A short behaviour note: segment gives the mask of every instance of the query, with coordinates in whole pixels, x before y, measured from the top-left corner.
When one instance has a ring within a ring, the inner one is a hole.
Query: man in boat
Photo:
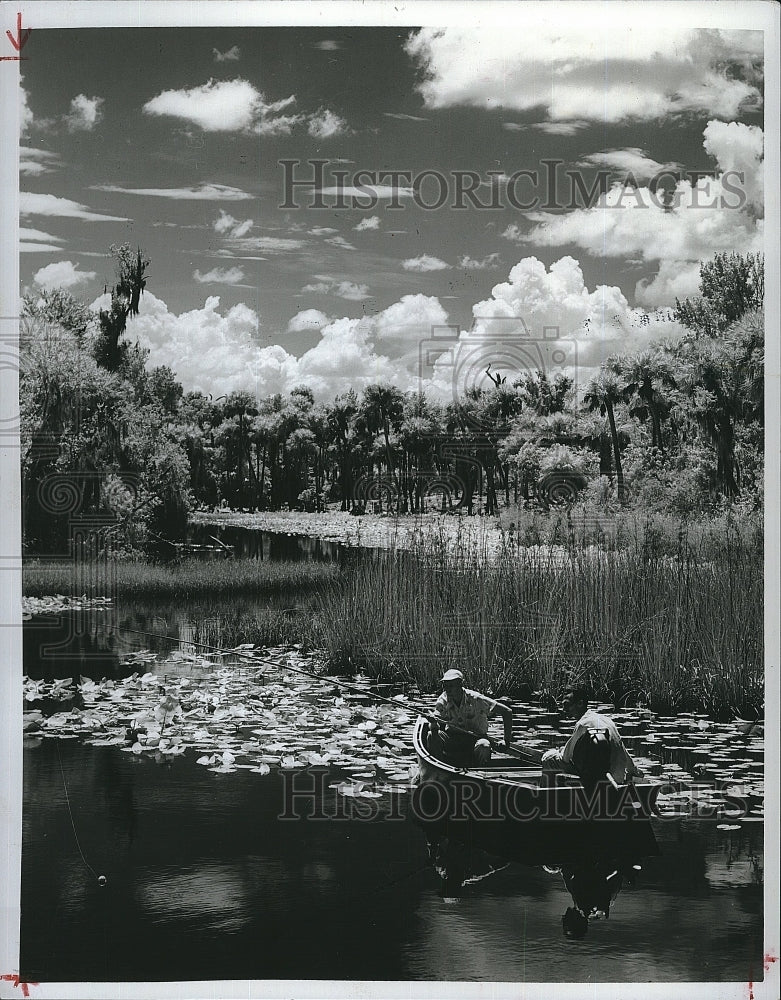
[[[557,772],[564,772],[579,775],[586,785],[611,779],[617,784],[622,784],[634,776],[639,776],[640,772],[626,750],[613,720],[588,707],[589,692],[583,687],[575,687],[568,690],[563,706],[564,711],[578,720],[572,735],[563,748],[548,750],[542,756],[543,775],[551,776]]]
[[[438,697],[433,713],[440,722],[431,720],[428,749],[436,756],[455,764],[464,765],[471,763],[484,764],[491,758],[491,746],[487,737],[489,720],[494,715],[501,714],[503,718],[505,744],[511,745],[512,739],[512,710],[509,706],[463,686],[463,673],[457,669],[449,669],[443,674],[442,681],[443,693]]]

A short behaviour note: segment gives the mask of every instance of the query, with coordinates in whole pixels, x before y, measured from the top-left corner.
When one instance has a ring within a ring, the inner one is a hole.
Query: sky
[[[485,366],[512,371],[527,366],[567,372],[583,387],[605,357],[682,335],[670,312],[676,298],[697,293],[699,264],[719,251],[761,251],[763,215],[762,32],[707,29],[648,15],[643,6],[614,5],[608,32],[597,17],[552,16],[548,7],[513,5],[508,27],[140,28],[34,31],[22,65],[21,208],[21,279],[24,292],[59,286],[99,307],[113,278],[110,244],[140,245],[151,260],[147,291],[127,334],[150,349],[150,364],[168,364],[186,387],[219,395],[244,387],[262,396],[306,383],[320,400],[379,380],[445,394],[455,385],[485,384]],[[285,189],[291,177],[308,185]]]

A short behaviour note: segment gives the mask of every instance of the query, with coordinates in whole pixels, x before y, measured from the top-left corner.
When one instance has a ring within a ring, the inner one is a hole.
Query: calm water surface
[[[182,757],[168,767],[109,748],[85,747],[76,741],[48,740],[25,753],[25,773],[21,972],[31,980],[317,979],[555,981],[757,980],[762,972],[762,824],[747,824],[732,833],[687,820],[656,825],[662,856],[647,860],[634,888],[625,888],[613,904],[609,921],[595,921],[582,942],[562,938],[560,917],[571,901],[560,876],[515,864],[466,888],[458,901],[443,899],[419,830],[398,811],[399,818],[281,821],[277,817],[283,806],[281,773],[213,775]],[[65,796],[66,786],[78,841],[77,845]],[[328,801],[324,812],[334,816],[336,805]],[[107,885],[100,889],[96,875],[106,875]]]

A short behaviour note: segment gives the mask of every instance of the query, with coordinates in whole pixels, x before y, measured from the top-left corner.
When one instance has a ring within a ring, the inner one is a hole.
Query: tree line
[[[111,247],[117,271],[108,307],[96,315],[64,289],[24,299],[20,392],[24,538],[27,552],[64,552],[77,529],[101,533],[112,546],[141,552],[184,535],[190,510],[197,508],[340,510],[412,513],[435,510],[495,515],[501,507],[517,504],[546,508],[582,499],[604,506],[638,506],[690,517],[725,498],[761,503],[763,466],[764,262],[761,255],[721,254],[701,266],[700,295],[677,303],[674,314],[690,331],[682,340],[607,359],[579,397],[569,376],[527,371],[511,378],[487,370],[484,388],[471,388],[445,404],[389,384],[374,384],[318,403],[306,385],[261,399],[241,390],[215,399],[201,392],[185,392],[169,367],[149,367],[148,352],[127,340],[126,320],[140,311],[150,263],[140,249]]]

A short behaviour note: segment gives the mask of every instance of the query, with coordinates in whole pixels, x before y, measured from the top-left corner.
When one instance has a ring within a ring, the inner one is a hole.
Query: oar
[[[378,694],[363,687],[332,678],[327,678],[315,673],[282,661],[280,657],[271,657],[267,655],[267,659],[286,670],[366,695],[378,701],[392,705],[397,708],[408,706],[414,708],[426,719],[439,725],[446,725],[455,731],[474,736],[479,736],[471,731],[440,719],[432,714],[427,706],[410,699],[403,702]],[[151,638],[189,644],[220,653],[236,653],[254,658],[261,655],[259,651],[228,649],[190,639],[181,639],[121,626],[122,631]],[[541,758],[541,751],[513,746],[487,737],[480,737],[488,740],[490,746],[526,762],[539,763]]]

